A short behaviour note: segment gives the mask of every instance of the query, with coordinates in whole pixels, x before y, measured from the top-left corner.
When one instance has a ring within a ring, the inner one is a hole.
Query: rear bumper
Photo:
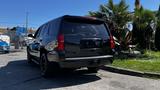
[[[89,67],[97,67],[102,66],[107,64],[111,64],[113,60],[113,56],[111,55],[104,55],[106,56],[101,56],[87,57],[72,58],[66,58],[64,61],[58,62],[60,67],[63,68],[74,68]]]

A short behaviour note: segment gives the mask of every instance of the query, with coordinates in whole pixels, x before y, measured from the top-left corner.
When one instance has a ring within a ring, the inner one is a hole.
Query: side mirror
[[[33,34],[28,34],[28,37],[34,38]]]

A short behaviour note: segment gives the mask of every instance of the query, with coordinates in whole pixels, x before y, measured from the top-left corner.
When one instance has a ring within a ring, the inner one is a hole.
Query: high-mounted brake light
[[[84,18],[93,20],[97,20],[97,18],[93,17],[85,16],[87,17],[82,17]]]
[[[64,49],[64,35],[63,34],[59,34],[58,37],[58,48],[57,46],[58,51],[63,51]]]

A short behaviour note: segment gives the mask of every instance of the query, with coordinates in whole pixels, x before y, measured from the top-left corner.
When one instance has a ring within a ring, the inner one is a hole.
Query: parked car
[[[28,45],[27,50],[27,55],[28,61],[29,63],[33,61],[38,64],[39,64],[41,68],[41,72],[42,76],[46,76],[49,75],[50,71],[58,70],[56,69],[59,68],[64,68],[77,69],[83,67],[87,67],[89,71],[96,72],[97,72],[98,68],[101,66],[112,63],[114,47],[114,40],[106,24],[101,20],[96,18],[77,16],[72,16],[66,15],[48,22],[42,25],[37,31],[34,36],[31,34],[27,36],[32,37],[33,37],[34,41],[30,44]]]
[[[2,35],[1,33],[0,38],[0,52],[9,53],[10,49],[10,37],[6,35]]]
[[[24,46],[28,46],[29,44],[33,42],[33,38],[26,36],[28,37],[24,37]]]

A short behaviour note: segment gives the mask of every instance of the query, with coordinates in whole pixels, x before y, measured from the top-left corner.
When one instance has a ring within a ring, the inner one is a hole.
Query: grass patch
[[[160,60],[160,52],[152,51],[145,51],[144,56],[149,57],[153,57],[155,60],[156,58]]]
[[[135,70],[145,72],[147,72],[160,73],[160,52],[150,51],[146,51],[143,55],[139,57],[133,58],[120,59],[116,58],[113,63],[112,66],[114,66],[122,68]]]

